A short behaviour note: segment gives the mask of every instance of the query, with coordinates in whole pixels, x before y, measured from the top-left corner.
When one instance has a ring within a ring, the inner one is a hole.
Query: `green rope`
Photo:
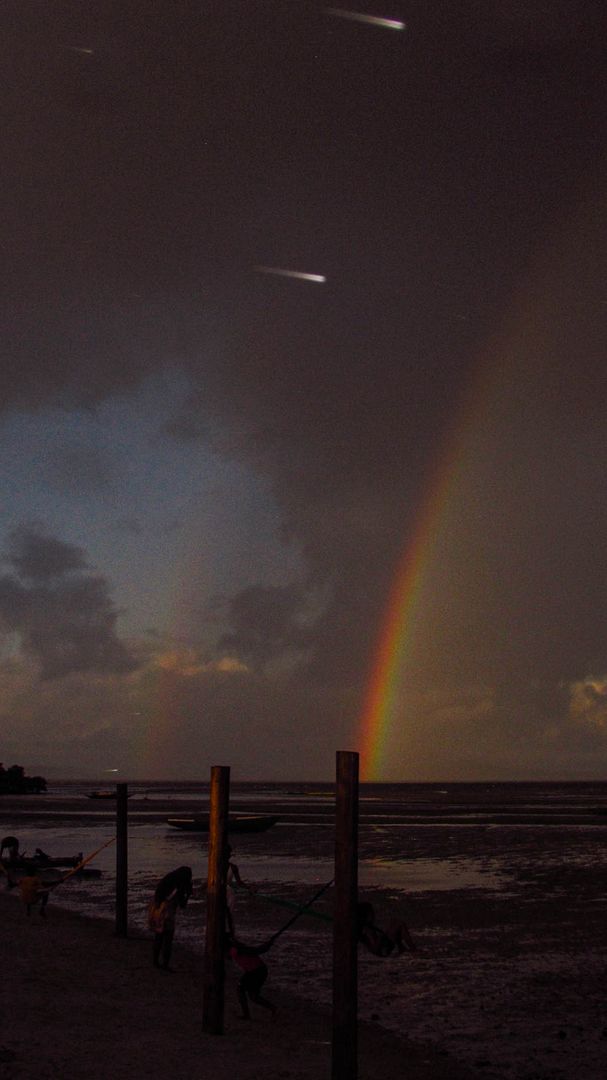
[[[333,922],[333,917],[326,913],[316,911],[295,902],[279,898],[271,895],[255,892],[254,895],[260,898],[276,905],[294,910],[301,914],[327,922]]]
[[[308,911],[320,896],[329,888],[333,885],[333,878],[329,882],[322,886],[306,904],[299,907],[295,915],[284,925],[270,938],[270,942],[274,943],[276,939],[280,936],[296,921],[303,915],[308,913]]]

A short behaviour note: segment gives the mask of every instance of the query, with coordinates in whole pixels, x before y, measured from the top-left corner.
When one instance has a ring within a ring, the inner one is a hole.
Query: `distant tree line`
[[[19,765],[13,765],[5,769],[4,765],[0,762],[0,795],[5,794],[23,794],[34,793],[36,794],[47,791],[47,786],[45,778],[38,776],[29,777],[25,775],[24,768]]]

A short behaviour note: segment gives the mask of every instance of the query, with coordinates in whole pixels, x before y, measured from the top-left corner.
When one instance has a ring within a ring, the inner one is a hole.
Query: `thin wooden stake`
[[[333,1013],[332,1080],[357,1080],[358,1066],[357,1023],[358,992],[357,979],[357,954],[356,911],[358,899],[358,780],[359,762],[357,752],[338,751],[336,757],[336,822],[335,845],[335,902],[333,932]]]
[[[211,771],[209,838],[207,892],[207,910],[203,983],[203,1031],[217,1035],[223,1034],[224,1008],[224,940],[226,925],[226,885],[228,864],[227,851],[227,834],[229,803],[230,768],[226,766],[214,766]]]
[[[126,937],[128,932],[128,793],[128,783],[117,783],[116,788],[116,909],[115,932],[117,936]]]

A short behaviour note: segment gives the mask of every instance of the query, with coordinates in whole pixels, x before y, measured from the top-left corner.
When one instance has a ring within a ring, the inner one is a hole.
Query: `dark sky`
[[[91,773],[117,767],[123,776],[206,776],[210,763],[231,763],[240,778],[330,777],[335,748],[362,748],[361,715],[393,581],[439,483],[445,486],[424,549],[415,618],[402,625],[407,640],[377,776],[388,780],[602,777],[607,753],[607,610],[606,257],[607,18],[603,4],[569,0],[500,0],[358,4],[349,11],[403,21],[404,31],[355,20],[308,0],[15,2],[2,5],[2,228],[0,474],[3,478],[0,586],[0,742],[3,757],[57,772]],[[323,275],[323,283],[260,272],[260,266]]]

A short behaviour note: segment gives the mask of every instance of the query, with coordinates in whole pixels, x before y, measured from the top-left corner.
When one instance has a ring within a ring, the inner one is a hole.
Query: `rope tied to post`
[[[304,914],[311,913],[309,910],[313,905],[334,883],[333,878],[319,889],[309,901],[299,907],[297,911],[278,931],[269,938],[269,946],[273,945],[278,938],[284,933]]]

